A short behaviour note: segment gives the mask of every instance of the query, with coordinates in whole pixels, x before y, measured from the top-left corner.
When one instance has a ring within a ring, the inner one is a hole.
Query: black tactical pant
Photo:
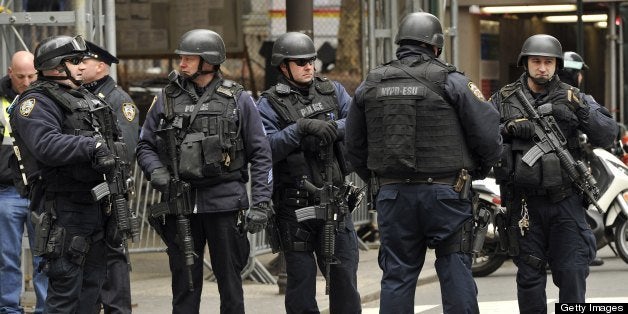
[[[47,260],[47,266],[46,273],[49,279],[49,284],[45,311],[50,314],[60,313],[64,314],[73,313],[94,313],[98,305],[97,300],[104,281],[106,270],[105,244],[103,227],[104,223],[104,215],[99,203],[88,203],[92,196],[87,193],[58,193],[55,198],[55,209],[57,213],[57,224],[65,228],[65,249],[61,256]],[[85,237],[90,244],[82,265],[76,263],[76,259],[70,258],[69,247],[70,239],[75,236]]]
[[[194,291],[189,291],[188,268],[185,263],[185,256],[176,241],[176,217],[172,215],[167,215],[164,230],[168,251],[170,268],[172,275],[173,308],[172,313],[179,314],[199,313],[200,307],[200,301],[203,283],[203,258],[206,244],[208,245],[211,261],[211,266],[217,281],[220,298],[220,313],[244,313],[244,305],[241,272],[246,265],[249,254],[249,245],[247,234],[237,225],[238,211],[230,212],[190,214],[190,224],[195,253],[198,257],[194,259],[194,263],[191,267]]]
[[[520,254],[513,259],[518,268],[517,275],[517,293],[520,313],[547,313],[547,298],[546,294],[547,276],[545,265],[550,265],[553,283],[559,288],[559,303],[585,303],[586,282],[589,272],[589,265],[596,255],[596,246],[595,237],[586,221],[585,210],[582,206],[582,198],[578,195],[574,194],[556,203],[551,203],[546,196],[527,197],[527,205],[529,220],[529,229],[525,231],[524,236],[517,232]],[[513,216],[513,227],[519,229],[515,224],[521,216],[521,212],[515,212]],[[521,208],[521,202],[516,202],[515,208]]]
[[[316,287],[317,265],[323,274],[326,270],[322,251],[322,243],[321,239],[324,221],[320,220],[309,220],[299,223],[294,215],[285,215],[286,209],[281,209],[282,213],[278,217],[283,241],[306,242],[306,247],[293,249],[286,248],[285,255],[286,261],[287,283],[285,298],[286,313],[320,313],[316,300]],[[335,257],[339,259],[340,264],[332,264],[330,270],[330,313],[344,313],[348,314],[361,312],[360,294],[357,290],[357,270],[359,259],[357,243],[357,235],[350,215],[346,215],[343,227],[339,229],[336,238]],[[287,239],[286,233],[292,234],[292,239]]]
[[[128,314],[132,313],[131,306],[130,276],[130,269],[124,251],[121,234],[117,230],[117,225],[114,217],[110,216],[107,223],[106,240],[106,247],[107,269],[106,276],[99,299],[105,314]]]

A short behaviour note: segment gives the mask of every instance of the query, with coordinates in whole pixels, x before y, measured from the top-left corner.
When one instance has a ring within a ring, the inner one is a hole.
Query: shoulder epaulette
[[[442,60],[438,58],[433,58],[432,61],[448,71],[449,73],[454,72],[458,72],[462,74],[464,73],[460,71],[453,65],[448,63],[447,63]]]
[[[499,90],[499,92],[503,99],[508,97],[519,88],[519,81],[515,81],[517,82],[510,83],[506,85]]]
[[[325,77],[316,77],[315,80],[315,87],[318,92],[326,95],[331,94],[335,92],[335,88],[332,82]]]
[[[282,83],[277,83],[275,87],[276,94],[284,96],[290,94],[291,90],[290,86],[287,85]]]
[[[216,92],[219,94],[224,95],[222,96],[232,97],[242,90],[244,90],[243,86],[239,84],[234,81],[225,79],[221,84],[221,85],[217,87]]]

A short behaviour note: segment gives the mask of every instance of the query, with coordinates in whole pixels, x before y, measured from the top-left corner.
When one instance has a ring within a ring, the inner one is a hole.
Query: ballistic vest
[[[496,179],[503,182],[512,182],[518,186],[533,189],[547,189],[572,185],[567,173],[563,171],[558,158],[554,153],[544,154],[532,167],[520,160],[536,143],[531,139],[510,138],[510,141],[504,143],[504,149],[501,160],[494,168]],[[547,95],[536,100],[525,85],[528,77],[524,75],[519,80],[505,86],[498,92],[500,97],[499,106],[502,123],[516,119],[529,118],[523,105],[514,93],[520,89],[533,107],[546,103]],[[579,146],[578,129],[578,118],[567,108],[558,112],[551,113],[567,141],[566,147],[575,159],[580,159],[581,153]],[[555,89],[571,89],[572,87],[555,78],[548,83],[547,90],[551,91]]]
[[[110,107],[97,97],[83,88],[75,90],[63,87],[53,81],[41,80],[33,83],[20,97],[20,103],[29,100],[31,94],[37,93],[45,95],[61,108],[64,116],[61,127],[61,133],[70,135],[92,137],[96,134],[96,129],[106,127],[104,122],[98,121],[89,111],[98,108],[111,111]],[[24,144],[22,137],[28,135],[20,133],[13,127],[13,134],[20,153],[27,177],[31,179],[37,176],[40,172],[48,192],[62,192],[87,191],[104,180],[103,175],[93,170],[91,162],[87,162],[59,167],[50,167],[38,162]],[[112,132],[115,138],[119,138],[120,133],[117,127]]]
[[[182,125],[174,127],[179,128],[179,176],[194,187],[203,187],[236,180],[248,181],[244,144],[241,131],[240,111],[237,107],[236,98],[243,90],[242,86],[232,81],[216,78],[207,88],[206,92],[211,94],[201,104],[197,104],[200,98],[196,95],[190,82],[184,82],[180,76],[171,81],[164,90],[165,94],[165,106],[173,108],[175,117],[183,121]]]
[[[418,59],[399,61],[395,60],[371,71],[366,79],[366,86],[370,86],[365,93],[364,101],[367,130],[368,148],[367,167],[380,177],[406,179],[412,178],[453,176],[462,168],[472,170],[476,168],[476,164],[466,143],[465,136],[456,111],[444,98],[444,86],[449,73],[455,71],[454,66],[449,66],[425,55],[420,55]]]
[[[306,96],[299,92],[294,90],[288,85],[281,82],[262,93],[262,97],[266,97],[279,117],[278,125],[281,130],[303,118],[325,120],[339,120],[339,109],[335,86],[328,78],[315,77]],[[275,172],[275,183],[281,185],[294,186],[298,180],[304,177],[308,178],[317,186],[321,186],[323,179],[321,174],[324,170],[324,165],[318,156],[318,152],[305,152],[301,150],[295,150],[285,159],[277,163],[273,168]],[[335,184],[341,184],[344,178],[339,170],[338,162],[334,157],[334,178],[332,179]]]

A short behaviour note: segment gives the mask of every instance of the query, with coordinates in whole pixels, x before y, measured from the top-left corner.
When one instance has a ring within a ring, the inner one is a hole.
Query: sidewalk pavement
[[[171,313],[171,303],[170,276],[167,259],[165,253],[153,253],[149,254],[138,254],[132,255],[133,269],[131,280],[132,301],[134,305],[133,312],[138,314]],[[247,279],[243,286],[246,313],[254,314],[285,313],[284,302],[284,295],[279,294],[277,285],[257,283]],[[363,303],[379,299],[381,271],[377,263],[378,251],[376,247],[366,251],[360,250],[360,261],[358,269],[358,288]],[[201,312],[208,313],[216,313],[219,309],[219,296],[215,282],[205,281],[201,300]],[[436,273],[434,267],[435,256],[433,251],[429,250],[426,258],[425,265],[419,279],[419,284],[436,280]],[[328,297],[325,293],[325,278],[319,273],[317,280],[317,293],[316,298],[321,313],[328,313],[329,301]],[[272,254],[257,256],[261,263],[267,266],[276,255]]]
[[[133,271],[131,273],[131,286],[133,309],[133,313],[140,314],[152,314],[171,313],[171,303],[172,299],[170,283],[170,274],[166,252],[158,253],[139,253],[131,255]],[[257,283],[251,280],[245,280],[243,287],[246,313],[254,314],[285,313],[284,302],[284,295],[279,294],[278,285]],[[378,249],[374,247],[366,251],[360,250],[360,261],[358,269],[358,287],[363,303],[379,299],[381,272],[377,263]],[[201,313],[218,313],[220,304],[218,291],[216,282],[207,280],[204,283],[201,301]],[[433,250],[428,250],[424,267],[420,275],[418,284],[432,282],[437,279],[434,267],[435,256]],[[319,273],[317,280],[317,293],[316,298],[321,313],[329,313],[329,300],[325,292],[325,278]],[[274,254],[267,254],[256,257],[262,264],[267,265],[278,255]],[[27,291],[24,301],[27,311],[34,301],[34,297]]]

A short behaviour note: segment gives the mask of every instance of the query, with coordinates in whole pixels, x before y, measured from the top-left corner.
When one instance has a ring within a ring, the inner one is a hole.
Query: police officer
[[[135,158],[135,150],[139,137],[139,111],[133,100],[115,81],[109,74],[112,64],[119,63],[119,59],[103,48],[89,41],[85,41],[89,51],[84,60],[86,64],[86,68],[83,73],[83,86],[91,92],[105,101],[113,108],[125,142],[127,146],[129,161],[133,162]]]
[[[106,269],[104,234],[106,207],[104,202],[95,201],[90,192],[92,188],[104,181],[103,176],[115,166],[115,157],[99,135],[109,127],[92,113],[106,111],[113,115],[109,107],[81,86],[84,67],[82,61],[87,48],[81,36],[55,36],[42,40],[35,52],[35,67],[38,72],[38,79],[21,95],[19,103],[11,112],[10,121],[31,186],[30,199],[32,208],[38,216],[35,225],[37,237],[34,250],[45,258],[46,263],[44,267],[49,279],[46,313],[93,313],[97,305],[97,298],[104,280]],[[119,136],[118,128],[110,131]]]
[[[135,150],[139,137],[139,118],[137,108],[131,98],[114,80],[109,74],[111,65],[119,62],[118,58],[99,46],[89,41],[85,41],[89,51],[83,61],[86,67],[83,73],[83,86],[111,106],[116,115],[118,126],[120,127],[127,150],[126,161],[129,165],[134,165]],[[107,224],[107,236],[106,240],[107,254],[107,276],[100,295],[101,302],[105,313],[131,313],[131,299],[129,267],[122,242],[121,233],[117,232],[115,217],[109,217]]]
[[[1,106],[0,125],[2,129],[2,143],[0,147],[0,229],[3,230],[0,240],[0,313],[21,313],[20,299],[22,292],[23,273],[21,269],[22,245],[24,230],[28,232],[28,240],[31,247],[36,236],[29,216],[27,193],[21,175],[17,176],[10,164],[14,164],[15,156],[10,132],[9,117],[6,111],[14,100],[33,82],[37,79],[37,71],[34,66],[34,55],[27,51],[19,51],[12,55],[11,65],[8,70],[8,75],[0,79],[0,102]],[[43,313],[48,280],[44,273],[37,271],[41,258],[32,254],[33,269],[32,278],[36,297],[35,314]]]
[[[314,192],[305,188],[305,180],[321,188],[327,178],[339,188],[344,183],[343,162],[338,160],[342,148],[337,144],[344,139],[345,119],[351,99],[342,84],[315,75],[316,50],[310,36],[297,32],[289,32],[280,36],[273,45],[271,62],[281,73],[277,84],[263,93],[258,105],[273,153],[275,185],[273,198],[286,262],[287,280],[285,303],[287,313],[319,313],[315,297],[316,287],[317,262],[324,275],[326,271],[323,253],[323,220],[297,221],[295,213],[296,209],[320,204],[321,200]],[[337,229],[335,253],[340,263],[331,265],[329,279],[330,309],[331,313],[359,313],[361,309],[356,276],[358,261],[357,237],[350,214],[343,216],[344,225]],[[335,147],[333,155],[327,161],[322,158],[320,151],[328,151],[327,147]],[[334,168],[332,178],[326,177],[325,170]]]
[[[499,133],[499,114],[483,97],[478,88],[453,66],[439,60],[444,40],[441,23],[433,14],[419,12],[409,14],[401,21],[395,41],[399,46],[396,53],[398,59],[370,71],[366,79],[357,89],[346,123],[346,140],[349,160],[364,181],[371,179],[379,186],[376,203],[381,244],[380,248],[379,265],[383,272],[381,283],[381,313],[413,313],[416,282],[424,262],[427,248],[435,248],[437,258],[435,264],[441,287],[444,313],[478,313],[477,289],[471,273],[471,247],[475,232],[471,197],[468,191],[471,178],[483,178],[500,156],[502,140]]]
[[[152,186],[161,191],[162,195],[172,193],[171,180],[176,174],[184,181],[191,184],[194,213],[190,215],[191,235],[196,256],[191,269],[193,280],[193,291],[189,290],[185,248],[177,243],[177,216],[168,214],[154,226],[160,231],[167,245],[172,277],[173,313],[198,313],[203,281],[203,257],[205,245],[209,246],[212,268],[217,280],[221,302],[220,313],[244,313],[242,282],[240,274],[246,264],[249,253],[249,244],[245,230],[255,234],[265,227],[272,189],[272,164],[270,148],[266,139],[259,114],[251,97],[240,85],[221,76],[220,67],[226,57],[224,42],[218,34],[210,30],[196,29],[187,32],[181,38],[175,53],[180,56],[180,74],[175,71],[169,75],[170,82],[152,105],[141,131],[137,152],[138,163],[151,182]],[[251,164],[250,169],[252,206],[244,218],[243,210],[250,207],[245,184],[249,179],[247,173],[247,163]],[[177,156],[164,151],[175,146],[162,134],[176,131]],[[180,166],[174,169],[174,159]]]
[[[503,87],[490,98],[501,113],[501,131],[504,136],[504,151],[499,166],[495,166],[495,175],[500,185],[502,201],[507,206],[509,218],[508,236],[515,263],[518,267],[517,282],[519,309],[521,313],[546,313],[546,263],[551,267],[553,281],[559,288],[559,303],[585,303],[586,278],[589,272],[589,265],[596,252],[595,238],[586,222],[582,196],[555,153],[546,153],[531,166],[522,161],[523,155],[534,146],[535,124],[530,120],[525,107],[525,99],[535,108],[545,104],[551,107],[550,113],[556,121],[559,129],[566,139],[566,148],[577,161],[580,157],[578,131],[586,133],[592,145],[605,147],[611,144],[617,131],[615,123],[606,109],[582,97],[578,89],[561,81],[555,73],[564,66],[562,47],[557,38],[544,34],[538,34],[530,37],[524,42],[516,64],[524,67],[524,72],[517,81]]]
[[[571,51],[566,51],[563,55],[563,68],[557,71],[560,80],[570,85],[575,87],[580,88],[584,78],[583,71],[588,70],[589,66],[586,64],[581,56],[575,52]]]

